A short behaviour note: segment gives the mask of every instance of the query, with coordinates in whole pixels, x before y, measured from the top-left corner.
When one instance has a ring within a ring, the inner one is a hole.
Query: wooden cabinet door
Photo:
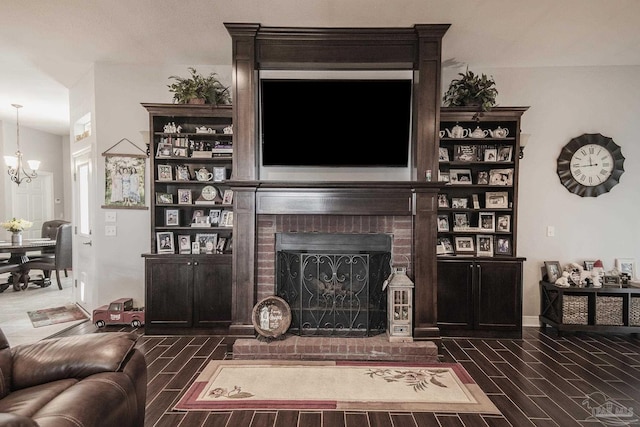
[[[473,294],[472,290],[474,267],[474,263],[467,261],[441,260],[437,262],[438,292],[438,301],[437,305],[438,309],[438,325],[442,330],[451,329],[473,329]]]
[[[168,327],[191,327],[193,322],[193,290],[192,286],[193,278],[193,263],[191,259],[181,257],[159,256],[158,258],[146,258],[146,287],[145,322],[148,328],[153,330],[155,326]]]
[[[522,319],[522,261],[489,261],[485,262],[479,261],[476,265],[477,272],[475,289],[476,295],[475,299],[477,303],[475,309],[475,328],[496,331],[512,331],[521,333]]]
[[[231,255],[218,255],[209,259],[196,261],[194,267],[194,324],[196,327],[217,326],[224,324],[230,324],[232,319],[231,310],[232,305],[231,284],[231,274],[232,270]]]

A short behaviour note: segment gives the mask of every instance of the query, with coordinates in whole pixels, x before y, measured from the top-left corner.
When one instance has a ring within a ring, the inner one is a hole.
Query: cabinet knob
[[[196,262],[194,262],[194,265],[197,266],[199,264],[196,260]]]
[[[190,266],[192,264],[189,260],[189,262],[187,262],[187,265]]]

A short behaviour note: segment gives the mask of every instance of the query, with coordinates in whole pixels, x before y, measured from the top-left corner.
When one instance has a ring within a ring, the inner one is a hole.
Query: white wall
[[[472,71],[494,76],[499,93],[497,100],[500,106],[531,106],[522,119],[522,132],[531,135],[520,165],[520,179],[518,213],[518,256],[525,256],[523,316],[538,316],[540,268],[545,260],[558,261],[563,264],[601,259],[606,270],[613,268],[616,258],[634,258],[640,261],[640,225],[636,211],[640,197],[640,188],[637,184],[640,178],[640,146],[637,134],[637,116],[640,112],[640,67],[579,67],[474,69],[470,67]],[[567,191],[556,174],[556,161],[562,147],[572,139],[585,133],[599,133],[612,138],[619,145],[626,159],[620,183],[609,192],[596,198],[580,197]],[[443,93],[458,71],[446,70],[443,80]],[[546,226],[555,226],[555,237],[546,237]]]

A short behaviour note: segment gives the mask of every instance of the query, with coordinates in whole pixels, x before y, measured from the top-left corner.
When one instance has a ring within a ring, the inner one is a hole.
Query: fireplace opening
[[[383,283],[390,273],[391,246],[392,236],[384,234],[285,233],[277,233],[276,238],[276,295],[286,300],[291,309],[291,325],[288,332],[298,335],[360,337],[377,335],[385,332],[387,324],[386,307],[386,294],[382,289]]]

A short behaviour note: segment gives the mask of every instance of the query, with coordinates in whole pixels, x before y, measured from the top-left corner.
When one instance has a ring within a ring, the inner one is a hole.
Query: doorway
[[[23,235],[25,239],[40,238],[43,221],[54,219],[53,194],[53,173],[40,171],[39,170],[37,178],[30,182],[23,181],[20,185],[11,185],[12,212],[11,217],[22,218],[32,222],[32,227],[24,231]]]
[[[93,185],[92,152],[90,148],[73,154],[73,166],[74,170],[73,193],[74,236],[73,241],[73,275],[75,300],[86,312],[91,312],[92,302],[94,298],[95,290],[94,272],[95,268],[95,260],[92,237],[93,223],[93,214],[91,207],[94,203],[93,197],[94,191],[90,191]]]

